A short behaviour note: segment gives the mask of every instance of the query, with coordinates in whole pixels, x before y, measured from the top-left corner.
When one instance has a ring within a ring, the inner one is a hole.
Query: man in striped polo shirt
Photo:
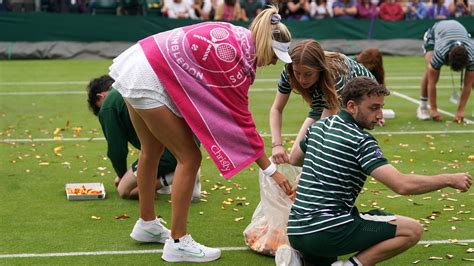
[[[422,226],[415,220],[407,217],[385,213],[379,210],[373,210],[367,213],[359,213],[355,205],[356,200],[369,174],[398,194],[409,195],[426,193],[446,187],[450,187],[464,191],[468,190],[473,180],[468,173],[444,174],[429,176],[399,173],[384,157],[374,137],[363,129],[373,129],[383,117],[382,112],[385,96],[389,95],[389,91],[372,79],[364,77],[357,77],[350,81],[342,94],[343,109],[340,113],[314,123],[308,130],[305,138],[300,144],[299,148],[291,155],[290,162],[295,165],[303,166],[302,173],[296,189],[296,198],[290,212],[287,232],[292,247],[300,252],[304,259],[317,265],[373,265],[401,253],[417,243],[420,239],[423,231]],[[359,252],[347,261],[337,261],[337,256]],[[295,256],[295,252],[290,252],[289,256],[281,261],[291,261]]]
[[[452,20],[446,20],[435,23],[431,28],[427,30],[424,36],[424,46],[426,70],[421,83],[420,104],[417,110],[417,118],[421,120],[427,120],[431,118],[436,121],[441,121],[441,116],[437,109],[436,94],[436,84],[439,79],[441,67],[444,65],[449,65],[452,71],[461,71],[461,82],[462,90],[454,120],[459,123],[463,121],[465,108],[474,84],[474,43],[467,31],[458,21]],[[428,108],[428,99],[431,109],[431,117]],[[464,77],[462,71],[465,70]]]

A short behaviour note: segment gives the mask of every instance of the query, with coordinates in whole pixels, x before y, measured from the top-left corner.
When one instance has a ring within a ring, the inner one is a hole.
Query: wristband
[[[262,169],[262,173],[266,176],[272,176],[277,170],[276,166],[272,161],[271,163],[266,169]]]

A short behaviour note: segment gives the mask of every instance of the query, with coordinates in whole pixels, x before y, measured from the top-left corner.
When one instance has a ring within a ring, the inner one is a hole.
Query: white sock
[[[420,107],[426,109],[428,108],[428,98],[426,97],[420,97]]]
[[[355,266],[353,265],[363,266],[363,264],[354,256],[352,257],[351,257],[347,260],[341,261],[343,260],[339,260],[331,264],[331,266]]]
[[[350,258],[349,259],[350,262],[352,259],[352,263],[356,263],[357,265],[362,266],[363,264],[358,260],[356,256],[353,256]]]

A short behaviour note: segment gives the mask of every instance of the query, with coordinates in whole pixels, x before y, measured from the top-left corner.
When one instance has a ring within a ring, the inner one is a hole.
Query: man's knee
[[[419,242],[421,238],[423,233],[423,227],[420,223],[415,220],[410,220],[410,222],[408,224],[409,235],[408,235],[410,239],[410,244],[413,245],[414,245]]]
[[[117,189],[118,195],[119,193],[120,198],[125,199],[129,199],[130,197],[130,191],[128,191]]]

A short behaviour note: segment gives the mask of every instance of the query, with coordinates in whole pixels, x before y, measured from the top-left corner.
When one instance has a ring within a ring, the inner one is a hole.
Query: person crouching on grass
[[[426,193],[449,187],[465,192],[469,189],[472,183],[472,177],[467,173],[443,174],[428,176],[401,173],[387,161],[374,137],[363,129],[372,130],[382,118],[382,109],[385,96],[389,96],[389,90],[372,79],[364,77],[357,77],[347,83],[342,94],[342,112],[318,121],[309,128],[305,137],[290,158],[290,163],[304,167],[296,189],[296,198],[290,212],[287,231],[291,246],[301,254],[305,261],[319,265],[372,265],[400,254],[416,244],[421,238],[423,230],[422,226],[412,218],[386,213],[380,210],[374,210],[364,213],[358,211],[354,204],[369,174],[395,192],[402,195],[413,195]],[[276,256],[282,262],[299,261],[296,251],[289,249]],[[338,261],[337,256],[358,252],[346,261]]]
[[[117,175],[114,181],[117,191],[121,198],[128,199],[138,199],[138,192],[136,172],[138,164],[138,160],[134,161],[129,169],[127,170],[128,143],[139,150],[140,144],[137,134],[134,129],[125,103],[121,95],[116,90],[110,87],[114,81],[109,75],[104,75],[91,80],[87,87],[89,109],[98,118],[107,142],[107,154]],[[157,176],[156,188],[157,192],[164,192],[169,194],[169,190],[177,163],[175,158],[166,148],[160,159]],[[200,200],[201,186],[197,177],[193,193],[193,202],[197,202]]]

